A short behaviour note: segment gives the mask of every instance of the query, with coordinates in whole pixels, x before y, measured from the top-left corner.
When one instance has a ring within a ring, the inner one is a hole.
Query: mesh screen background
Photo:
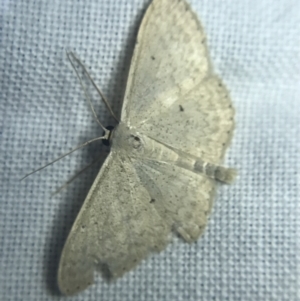
[[[300,46],[300,2],[292,0],[223,0],[190,0],[192,7],[199,17],[205,29],[214,67],[229,88],[236,111],[236,129],[233,141],[227,156],[226,164],[238,168],[239,176],[234,185],[220,187],[208,226],[202,238],[190,246],[177,239],[162,253],[152,255],[134,270],[112,284],[106,283],[100,276],[96,277],[96,284],[71,300],[289,300],[300,300],[299,224],[300,116],[299,86]],[[56,274],[60,253],[70,228],[99,169],[99,163],[78,178],[59,194],[51,196],[53,192],[79,170],[105,150],[101,143],[96,143],[85,148],[21,182],[22,176],[79,144],[102,134],[94,120],[77,80],[65,56],[65,48],[74,50],[86,64],[94,78],[112,104],[115,111],[119,115],[128,70],[138,26],[149,1],[145,0],[53,1],[22,1],[0,0],[1,39],[0,58],[0,249],[0,300],[63,300],[56,288]],[[98,102],[96,110],[103,124],[111,124],[112,120],[104,106]]]

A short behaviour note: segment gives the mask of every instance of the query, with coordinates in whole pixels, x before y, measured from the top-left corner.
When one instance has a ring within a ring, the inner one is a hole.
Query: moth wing
[[[233,119],[234,111],[227,91],[218,77],[213,75],[205,40],[204,32],[196,16],[185,1],[154,0],[148,9],[142,22],[138,35],[129,75],[121,119],[126,123],[136,127],[142,133],[159,141],[201,158],[206,161],[213,163],[219,163],[231,139],[234,123]]]
[[[166,222],[188,242],[192,242],[196,240],[203,231],[206,225],[208,216],[211,210],[213,197],[215,193],[216,182],[203,174],[197,174],[177,166],[165,162],[150,160],[141,160],[134,163],[137,173],[152,199],[152,205],[162,218]]]
[[[67,239],[61,256],[58,274],[58,282],[61,292],[67,295],[74,295],[93,283],[95,267],[105,266],[113,277],[117,277],[130,270],[151,251],[158,251],[165,247],[170,229],[155,209],[150,203],[151,199],[146,189],[142,186],[134,168],[128,159],[121,157],[116,153],[110,153],[99,173],[81,209]]]
[[[226,89],[216,76],[207,78],[180,99],[179,99],[167,110],[161,111],[159,116],[152,116],[144,123],[138,127],[140,132],[159,141],[182,151],[201,158],[203,160],[212,163],[219,164],[223,157],[226,149],[230,142],[234,127],[234,110]]]
[[[161,110],[169,107],[182,95],[183,91],[188,91],[201,82],[208,72],[209,64],[207,57],[207,50],[205,44],[205,38],[200,23],[186,2],[182,0],[177,1],[163,0],[153,0],[149,6],[143,19],[138,34],[136,44],[132,60],[125,94],[121,119],[124,122],[134,126],[138,125],[144,122],[151,116],[156,115]]]

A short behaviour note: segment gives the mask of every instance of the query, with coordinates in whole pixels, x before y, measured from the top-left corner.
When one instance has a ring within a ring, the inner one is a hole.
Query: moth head
[[[109,134],[108,139],[103,139],[102,142],[105,146],[110,146],[111,144],[112,136],[114,129],[114,127],[112,126],[107,126],[106,128],[109,132]],[[105,133],[103,130],[102,137],[103,135],[104,137]]]

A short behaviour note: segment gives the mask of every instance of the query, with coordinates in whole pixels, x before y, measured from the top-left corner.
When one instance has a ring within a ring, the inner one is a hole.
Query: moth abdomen
[[[237,173],[235,169],[231,168],[227,168],[222,166],[206,162],[200,159],[199,159],[195,161],[194,166],[194,170],[195,172],[199,172],[204,174],[211,178],[212,178],[221,182],[228,183],[228,184],[233,182],[235,178]]]

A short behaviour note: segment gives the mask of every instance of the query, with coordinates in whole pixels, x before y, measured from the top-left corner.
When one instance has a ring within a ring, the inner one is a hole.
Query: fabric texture
[[[236,112],[236,131],[225,163],[240,170],[238,178],[233,186],[220,186],[211,217],[204,235],[191,246],[176,237],[164,252],[152,255],[135,269],[116,281],[108,283],[98,274],[95,284],[71,300],[244,300],[300,300],[299,216],[300,184],[300,125],[300,76],[300,2],[292,0],[224,0],[191,0],[190,4],[199,17],[206,31],[211,56],[216,73],[222,77],[231,93]],[[0,0],[1,27],[0,68],[0,266],[0,300],[63,300],[57,289],[56,276],[60,254],[70,228],[100,167],[99,162],[77,178],[58,194],[51,195],[78,171],[96,158],[105,154],[108,148],[96,142],[20,182],[21,177],[81,143],[100,135],[102,131],[94,120],[79,84],[66,58],[65,49],[73,49],[85,63],[92,75],[111,103],[116,114],[120,114],[123,92],[138,27],[149,0],[37,1]],[[104,105],[97,100],[96,93],[92,95],[99,118],[105,125],[114,124]]]

